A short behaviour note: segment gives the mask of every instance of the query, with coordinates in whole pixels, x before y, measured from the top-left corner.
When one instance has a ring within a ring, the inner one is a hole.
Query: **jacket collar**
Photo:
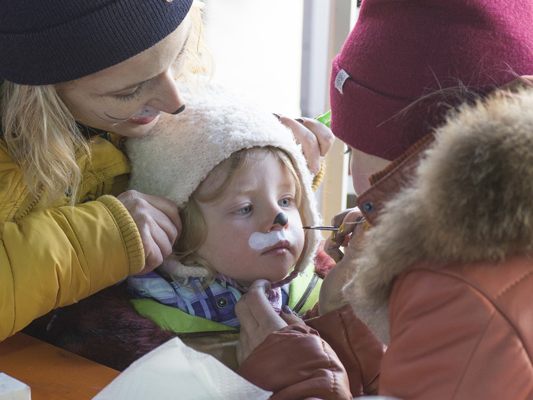
[[[375,225],[385,203],[407,185],[414,175],[414,171],[423,156],[425,151],[434,140],[434,134],[427,134],[413,145],[403,154],[398,158],[391,162],[386,168],[370,177],[371,187],[357,198],[357,205],[370,225]]]

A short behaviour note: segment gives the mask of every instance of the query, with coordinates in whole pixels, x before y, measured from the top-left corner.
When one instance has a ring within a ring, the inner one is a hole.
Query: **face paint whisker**
[[[110,115],[105,112],[104,113],[104,114],[107,118],[112,119],[118,121],[126,121],[131,117],[123,118],[114,117]]]

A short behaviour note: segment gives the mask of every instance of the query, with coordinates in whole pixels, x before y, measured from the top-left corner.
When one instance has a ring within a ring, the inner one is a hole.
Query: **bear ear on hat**
[[[137,54],[154,45],[176,29],[188,13],[194,0],[45,0],[0,0],[0,53],[0,78],[19,84],[38,85],[53,84],[77,79],[119,63]]]
[[[484,95],[492,89],[514,80],[518,75],[533,75],[533,30],[530,25],[533,18],[533,2],[520,0],[424,0],[386,1],[364,0],[361,6],[359,16],[341,51],[333,61],[330,90],[333,133],[347,144],[363,152],[390,160],[397,158],[408,148],[443,122],[448,110],[474,93]]]

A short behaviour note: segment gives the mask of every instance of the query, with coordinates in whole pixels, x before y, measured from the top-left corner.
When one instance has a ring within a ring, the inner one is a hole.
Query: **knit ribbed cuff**
[[[129,263],[129,273],[133,274],[137,273],[143,269],[145,264],[145,256],[142,241],[136,225],[130,214],[121,202],[114,197],[109,195],[105,195],[98,198],[98,201],[102,202],[108,209],[114,217],[121,232],[128,257]]]

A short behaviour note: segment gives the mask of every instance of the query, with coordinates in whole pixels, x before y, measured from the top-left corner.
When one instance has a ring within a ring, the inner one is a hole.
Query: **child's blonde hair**
[[[273,155],[289,173],[295,184],[295,201],[305,226],[305,213],[300,209],[302,202],[302,187],[296,170],[289,156],[281,149],[271,146],[266,146],[239,150],[216,166],[210,174],[223,171],[225,177],[216,188],[210,189],[208,193],[203,193],[201,183],[180,211],[180,215],[182,222],[183,230],[174,248],[176,255],[184,266],[201,266],[207,269],[212,278],[216,273],[215,269],[196,253],[205,241],[207,236],[207,226],[198,204],[200,202],[212,202],[220,198],[231,183],[236,172],[243,169],[250,163],[257,162],[257,155]]]
[[[5,80],[0,86],[1,134],[5,141],[9,154],[21,169],[30,195],[37,198],[41,192],[46,194],[46,198],[50,202],[61,197],[66,192],[71,193],[71,204],[76,203],[76,194],[82,178],[82,174],[76,160],[81,156],[91,157],[87,139],[82,135],[73,116],[59,96],[53,84],[38,86],[17,84]],[[192,28],[186,49],[183,54],[182,74],[177,79],[187,80],[194,74],[209,74],[211,66],[210,57],[203,40],[202,3],[195,0],[190,12]]]

